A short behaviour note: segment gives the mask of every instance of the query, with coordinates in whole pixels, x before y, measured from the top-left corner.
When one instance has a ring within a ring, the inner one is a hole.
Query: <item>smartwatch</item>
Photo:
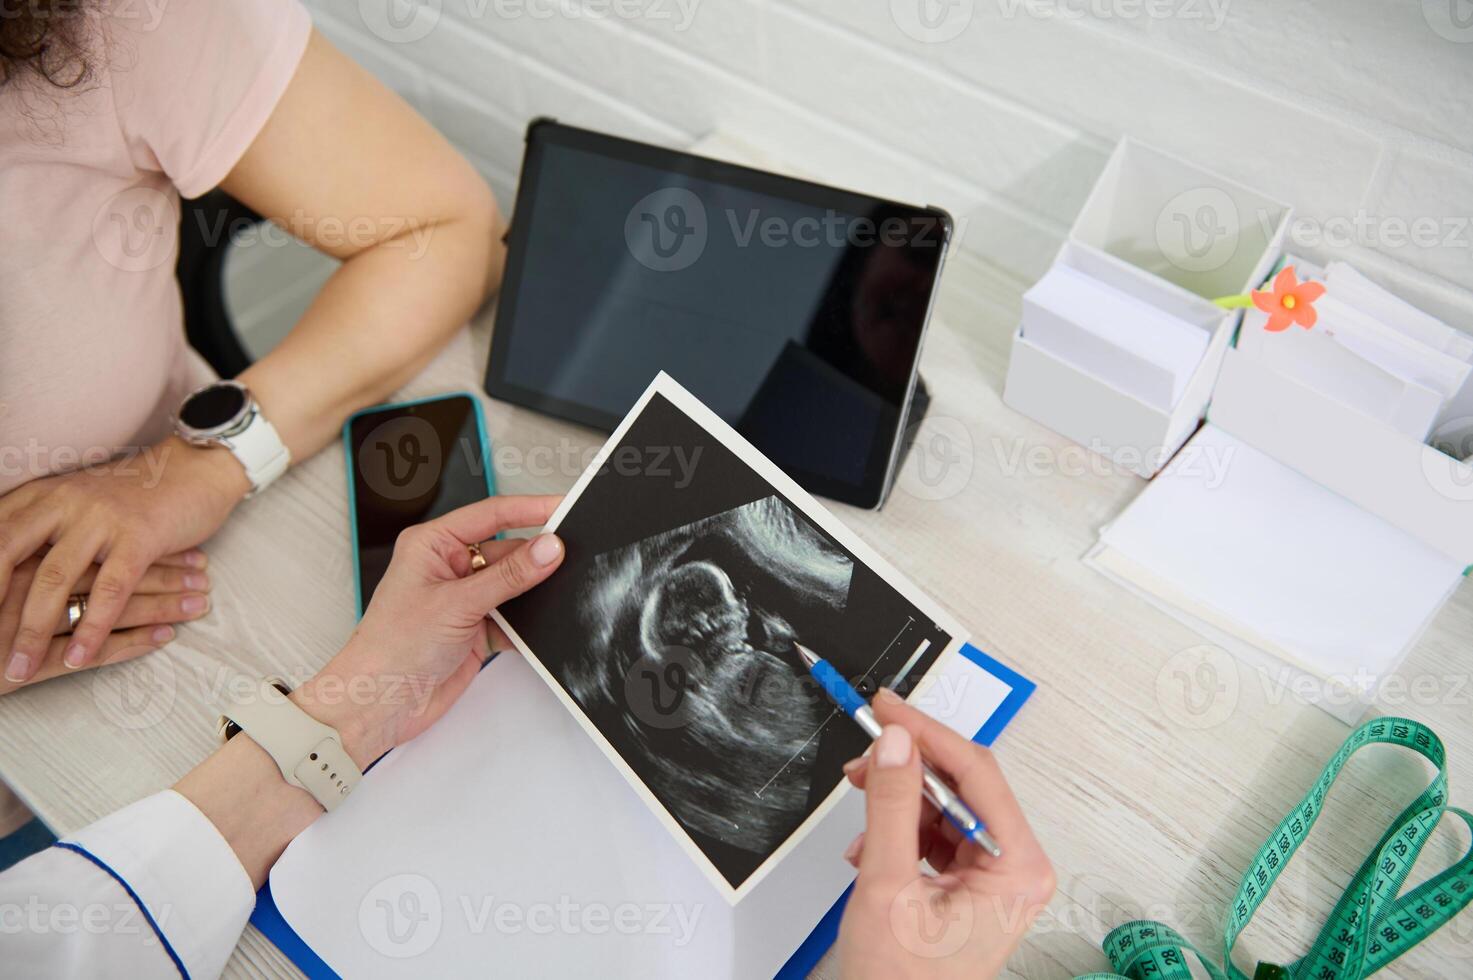
[[[275,429],[262,413],[247,387],[236,381],[228,380],[211,383],[192,392],[181,403],[175,419],[175,433],[191,445],[207,448],[216,447],[228,449],[242,465],[251,486],[247,496],[257,494],[285,472],[290,464],[290,452]]]
[[[286,782],[308,792],[327,811],[332,811],[350,794],[362,777],[362,773],[348,754],[337,731],[311,717],[288,697],[289,689],[280,678],[267,678],[250,685],[227,685],[219,731],[224,742],[243,732],[270,756]]]

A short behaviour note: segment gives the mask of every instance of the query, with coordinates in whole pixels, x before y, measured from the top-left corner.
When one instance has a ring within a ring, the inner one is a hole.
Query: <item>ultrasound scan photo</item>
[[[663,375],[603,453],[603,464],[571,494],[553,522],[568,551],[564,564],[550,580],[497,611],[514,642],[555,685],[609,752],[621,760],[732,901],[759,879],[773,857],[842,786],[842,764],[865,751],[870,742],[811,680],[793,645],[795,640],[821,653],[867,697],[884,684],[906,695],[959,636],[948,618],[833,520],[816,518],[817,504]]]

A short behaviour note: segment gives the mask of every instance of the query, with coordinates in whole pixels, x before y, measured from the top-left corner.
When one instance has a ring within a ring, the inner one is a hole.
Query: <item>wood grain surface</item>
[[[962,254],[948,266],[921,368],[935,398],[917,446],[918,461],[881,513],[834,507],[855,530],[969,625],[978,646],[1037,681],[1039,690],[999,742],[999,758],[1059,871],[1058,895],[1010,965],[1011,975],[1045,980],[1105,968],[1097,945],[1112,926],[1141,915],[1170,921],[1206,951],[1219,953],[1224,910],[1247,860],[1347,734],[1347,728],[1256,672],[1211,655],[1204,673],[1198,635],[1080,564],[1099,531],[1144,487],[1139,477],[1107,470],[1077,447],[1002,405],[1001,390],[1021,297],[1017,285]],[[0,699],[0,774],[61,835],[170,784],[215,747],[215,715],[208,698],[234,672],[306,678],[337,650],[354,623],[343,453],[336,444],[299,466],[262,497],[245,502],[208,547],[214,610],[165,650],[138,662],[67,677]],[[1255,958],[1287,960],[1300,956],[1365,851],[1430,775],[1419,759],[1375,748],[1354,759],[1313,835],[1240,944],[1239,963],[1251,974]],[[1374,711],[1415,716],[1439,731],[1449,748],[1453,805],[1473,806],[1465,780],[1473,775],[1473,689],[1473,589],[1465,583],[1436,619]],[[502,493],[557,492],[572,485],[583,451],[601,444],[604,435],[483,398]],[[488,310],[401,394],[412,398],[455,390],[479,392],[492,318]],[[1473,976],[1473,921],[1445,928],[1384,973],[1390,978]],[[225,971],[228,977],[297,976],[287,958],[249,928]],[[1416,874],[1423,878],[1464,852],[1467,834],[1439,830]],[[814,975],[837,977],[832,953]]]

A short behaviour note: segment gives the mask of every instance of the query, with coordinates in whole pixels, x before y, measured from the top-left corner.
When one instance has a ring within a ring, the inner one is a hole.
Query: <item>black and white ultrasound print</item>
[[[846,611],[854,562],[774,495],[599,555],[579,585],[578,610],[592,642],[568,666],[564,682],[575,699],[618,726],[621,744],[648,757],[646,776],[652,790],[692,829],[743,851],[766,854],[791,832],[808,801],[817,749],[814,733],[832,708],[808,691],[794,657],[794,638],[821,645],[826,624]]]
[[[869,742],[852,720],[838,712],[810,678],[792,644],[796,640],[819,652],[869,696],[880,683],[905,691],[925,674],[953,636],[806,514],[740,456],[664,397],[654,396],[619,440],[625,465],[607,465],[583,489],[556,527],[568,550],[564,565],[548,582],[500,608],[519,645],[547,671],[734,893],[750,880],[840,783],[842,763],[866,750]]]

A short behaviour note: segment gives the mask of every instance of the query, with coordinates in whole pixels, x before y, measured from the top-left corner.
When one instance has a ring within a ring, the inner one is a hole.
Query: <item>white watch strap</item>
[[[252,488],[248,495],[254,495],[267,487],[285,472],[290,466],[290,452],[273,426],[260,412],[256,410],[245,430],[221,440],[243,465]]]
[[[308,791],[327,811],[333,810],[356,786],[362,775],[343,747],[337,731],[314,719],[266,680],[260,680],[252,689],[244,691],[230,689],[229,700],[224,709],[226,716],[273,758],[286,782]]]

